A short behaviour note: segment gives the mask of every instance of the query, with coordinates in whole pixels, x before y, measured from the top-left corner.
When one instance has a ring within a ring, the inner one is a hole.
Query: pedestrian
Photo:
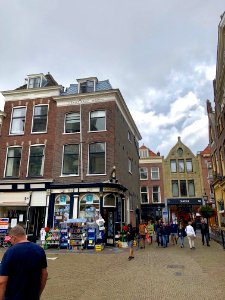
[[[162,225],[161,221],[159,219],[155,224],[154,228],[156,235],[156,241],[159,247],[160,243],[162,245],[161,229]]]
[[[190,249],[195,249],[194,238],[195,240],[196,235],[194,230],[192,226],[191,227],[192,222],[190,221],[189,220],[187,227],[186,225],[185,231],[187,235],[187,237],[189,241]]]
[[[167,224],[165,223],[163,223],[161,227],[161,234],[162,244],[163,248],[166,248],[167,247],[168,239],[168,233]]]
[[[145,248],[145,239],[147,231],[146,228],[145,224],[142,222],[141,223],[139,226],[140,243],[140,248],[142,248],[140,249]]]
[[[177,243],[177,235],[178,225],[176,224],[172,221],[170,225],[170,229],[171,241],[172,245],[178,244]]]
[[[10,230],[9,233],[11,240],[12,247],[7,250],[4,255],[1,263],[0,274],[0,300],[39,300],[42,293],[45,287],[48,275],[47,268],[47,262],[44,250],[38,245],[28,241],[23,227],[17,225]]]
[[[183,248],[184,246],[184,239],[187,235],[186,233],[184,224],[181,222],[180,222],[177,230],[178,236],[180,240],[180,247]]]
[[[129,251],[129,255],[128,260],[134,259],[133,252],[133,248],[135,233],[133,229],[131,224],[129,224],[128,227],[127,236],[127,240]]]
[[[202,245],[206,244],[205,243],[205,241],[208,247],[210,246],[209,243],[209,227],[207,223],[206,223],[204,219],[203,220],[202,218],[200,227],[202,238]]]
[[[148,225],[146,226],[147,232],[149,238],[149,242],[151,245],[153,241],[154,229],[154,225],[152,220],[150,220],[149,222],[148,220]]]

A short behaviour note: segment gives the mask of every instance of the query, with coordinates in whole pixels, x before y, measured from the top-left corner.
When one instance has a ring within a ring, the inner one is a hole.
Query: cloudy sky
[[[21,0],[2,0],[0,4],[0,91],[14,89],[23,84],[26,75],[34,73],[51,73],[58,83],[66,87],[71,83],[75,83],[77,78],[96,76],[100,80],[109,79],[113,87],[120,89],[143,138],[139,145],[144,144],[155,152],[159,151],[165,157],[177,141],[178,136],[195,154],[206,147],[208,143],[208,122],[206,112],[206,99],[213,101],[212,81],[215,77],[218,26],[221,14],[225,11],[224,0],[157,0],[107,0],[88,0],[84,1],[72,0],[41,0],[37,1]],[[3,109],[4,101],[1,97],[0,109]]]

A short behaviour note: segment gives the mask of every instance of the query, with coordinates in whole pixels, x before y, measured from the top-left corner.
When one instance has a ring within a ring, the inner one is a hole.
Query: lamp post
[[[208,195],[205,193],[203,196],[203,198],[205,206],[208,206]],[[208,216],[206,213],[206,217],[207,223],[208,225]]]

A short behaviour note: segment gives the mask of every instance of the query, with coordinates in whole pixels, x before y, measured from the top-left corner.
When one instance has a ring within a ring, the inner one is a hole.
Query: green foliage
[[[201,213],[202,217],[207,218],[209,218],[216,215],[216,210],[210,206],[201,206],[199,212]]]

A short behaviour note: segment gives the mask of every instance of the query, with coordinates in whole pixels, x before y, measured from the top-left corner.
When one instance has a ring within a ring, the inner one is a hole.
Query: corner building
[[[139,165],[138,142],[141,136],[119,90],[113,89],[108,80],[100,81],[95,77],[79,79],[65,89],[55,81],[51,74],[32,74],[26,80],[26,84],[16,90],[2,92],[5,99],[5,109],[0,115],[2,126],[0,147],[2,159],[0,163],[0,217],[10,216],[10,223],[13,218],[25,226],[28,234],[35,239],[39,234],[41,228],[47,225],[51,228],[56,228],[63,222],[69,219],[80,218],[88,218],[91,222],[99,213],[105,219],[106,237],[107,243],[113,245],[115,240],[115,227],[123,222],[131,222],[134,226],[137,218],[135,209],[140,206],[139,195]]]

